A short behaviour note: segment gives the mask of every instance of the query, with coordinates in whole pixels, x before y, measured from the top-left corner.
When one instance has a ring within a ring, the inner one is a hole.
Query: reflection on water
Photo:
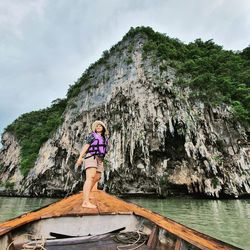
[[[169,218],[177,221],[180,223],[231,244],[246,249],[250,249],[250,200],[245,199],[243,200],[205,200],[186,198],[182,198],[156,199],[145,199],[137,198],[128,200],[132,202],[155,211]]]
[[[45,198],[30,198],[4,197],[0,197],[0,222],[16,217],[22,214],[39,208],[47,205],[59,199]]]

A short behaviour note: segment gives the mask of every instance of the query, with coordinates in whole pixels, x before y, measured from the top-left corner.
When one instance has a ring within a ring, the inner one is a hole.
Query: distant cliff
[[[66,99],[56,100],[50,108],[23,115],[7,128],[2,137],[3,147],[0,152],[0,166],[1,194],[10,195],[45,196],[63,196],[81,189],[84,177],[80,169],[76,170],[74,165],[82,146],[83,139],[90,130],[91,123],[97,119],[103,120],[108,126],[111,133],[110,142],[110,151],[105,162],[106,168],[101,183],[105,190],[117,194],[139,193],[144,194],[152,193],[162,196],[185,194],[195,194],[211,197],[237,197],[250,195],[250,180],[249,109],[250,97],[249,84],[250,74],[247,70],[249,65],[249,47],[240,54],[226,51],[211,41],[203,42],[199,39],[188,45],[143,27],[130,30],[121,41],[103,54],[99,61],[89,67],[74,85],[70,86]],[[239,63],[240,67],[236,70],[233,63]]]

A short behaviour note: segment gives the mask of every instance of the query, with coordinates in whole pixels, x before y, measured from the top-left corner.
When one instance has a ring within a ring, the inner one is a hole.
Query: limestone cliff
[[[192,90],[176,85],[176,69],[168,65],[163,72],[160,66],[166,62],[153,62],[151,57],[143,58],[142,47],[146,38],[139,33],[131,39],[127,38],[117,44],[115,50],[111,50],[104,60],[91,66],[87,71],[88,79],[76,96],[71,99],[63,115],[64,121],[54,134],[41,147],[34,167],[25,178],[20,173],[20,147],[16,138],[11,133],[4,133],[2,139],[3,148],[0,153],[1,172],[0,176],[2,183],[15,183],[11,186],[2,185],[1,189],[4,194],[28,195],[61,196],[80,190],[84,178],[81,173],[82,169],[75,169],[74,165],[82,146],[83,139],[90,130],[91,123],[97,119],[101,119],[108,125],[110,132],[110,151],[106,159],[106,168],[101,183],[104,189],[110,192],[118,194],[137,193],[153,193],[163,196],[174,194],[199,194],[214,197],[236,197],[250,194],[250,182],[249,178],[250,162],[250,149],[246,129],[239,123],[231,121],[230,107],[226,105],[221,105],[216,108],[212,108],[201,101],[189,99]]]

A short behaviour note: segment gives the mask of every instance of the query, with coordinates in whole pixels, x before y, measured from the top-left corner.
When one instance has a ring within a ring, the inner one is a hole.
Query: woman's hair
[[[105,127],[101,126],[103,127],[102,133],[101,133],[104,138],[105,138],[105,135],[106,131]]]

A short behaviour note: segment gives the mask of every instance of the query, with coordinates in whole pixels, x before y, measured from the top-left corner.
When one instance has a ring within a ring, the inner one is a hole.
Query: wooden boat
[[[16,250],[23,249],[38,249],[57,250],[72,249],[76,250],[81,249],[168,249],[178,250],[213,249],[219,250],[232,249],[241,249],[189,228],[161,215],[131,203],[127,202],[99,190],[91,193],[91,199],[92,203],[96,204],[97,208],[93,209],[85,208],[81,208],[82,198],[82,192],[63,199],[41,209],[25,214],[13,219],[0,224],[0,249]]]

